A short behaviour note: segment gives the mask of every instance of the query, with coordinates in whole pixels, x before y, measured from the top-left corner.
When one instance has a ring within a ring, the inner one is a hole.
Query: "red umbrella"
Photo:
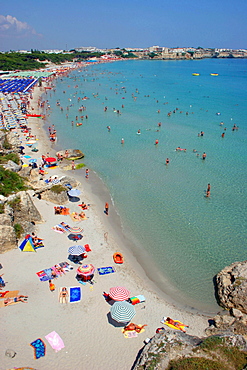
[[[44,160],[49,163],[55,162],[58,160],[56,158],[52,157],[48,157]]]
[[[80,266],[77,270],[77,274],[85,277],[93,275],[95,271],[95,267],[91,264],[88,264]]]
[[[115,287],[110,288],[109,293],[110,298],[111,298],[116,301],[123,301],[127,300],[130,296],[130,291],[125,288],[126,287],[117,286]]]

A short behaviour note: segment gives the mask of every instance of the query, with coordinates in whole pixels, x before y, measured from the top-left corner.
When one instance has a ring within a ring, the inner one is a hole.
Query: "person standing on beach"
[[[89,170],[88,167],[85,171],[85,176],[87,180],[89,177]]]
[[[75,170],[75,163],[73,159],[71,165],[72,170]]]
[[[105,214],[108,215],[109,207],[109,205],[107,201],[105,204]]]

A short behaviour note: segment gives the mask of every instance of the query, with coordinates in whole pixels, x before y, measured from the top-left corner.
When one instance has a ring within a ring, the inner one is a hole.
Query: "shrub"
[[[0,214],[3,214],[4,212],[4,204],[0,203]]]
[[[5,136],[3,143],[3,148],[6,149],[12,149],[12,146],[9,142],[6,135]]]
[[[18,155],[19,154],[13,153],[8,153],[10,154],[0,156],[0,163],[7,163],[9,159],[10,160],[14,162],[14,163],[18,164],[20,163],[20,159]]]
[[[75,165],[77,166],[74,168],[79,169],[85,167],[85,164],[84,163],[80,163]]]
[[[18,211],[16,210],[20,210],[20,205],[21,201],[20,197],[15,197],[14,199],[8,202],[9,205],[12,209]]]
[[[27,186],[25,184],[24,180],[16,173],[9,170],[5,169],[1,166],[0,167],[0,194],[4,196],[7,196],[16,192],[22,191],[23,190],[27,190]]]
[[[222,362],[204,358],[202,357],[192,357],[188,358],[184,358],[177,360],[171,360],[167,369],[170,370],[222,370],[229,370],[229,368],[225,366]]]
[[[20,239],[21,235],[25,232],[24,231],[23,227],[19,224],[14,224],[14,229],[16,234],[16,238],[19,239]]]
[[[53,185],[50,190],[55,193],[58,194],[62,193],[62,192],[66,191],[66,188],[64,186],[60,185]]]

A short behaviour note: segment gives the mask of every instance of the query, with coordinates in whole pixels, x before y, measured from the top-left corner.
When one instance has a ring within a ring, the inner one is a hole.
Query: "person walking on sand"
[[[72,160],[71,165],[72,170],[75,170],[75,164],[74,160]]]
[[[109,207],[109,205],[107,201],[105,204],[105,214],[108,215]]]
[[[89,177],[89,170],[88,167],[85,171],[85,176],[87,180]]]

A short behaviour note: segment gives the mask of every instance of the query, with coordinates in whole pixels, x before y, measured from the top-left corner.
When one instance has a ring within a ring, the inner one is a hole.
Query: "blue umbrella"
[[[72,189],[68,191],[68,195],[72,197],[78,197],[81,193],[79,189],[72,188]]]
[[[74,256],[78,256],[85,252],[85,248],[82,246],[78,245],[74,245],[74,246],[69,247],[68,252],[69,254]]]

